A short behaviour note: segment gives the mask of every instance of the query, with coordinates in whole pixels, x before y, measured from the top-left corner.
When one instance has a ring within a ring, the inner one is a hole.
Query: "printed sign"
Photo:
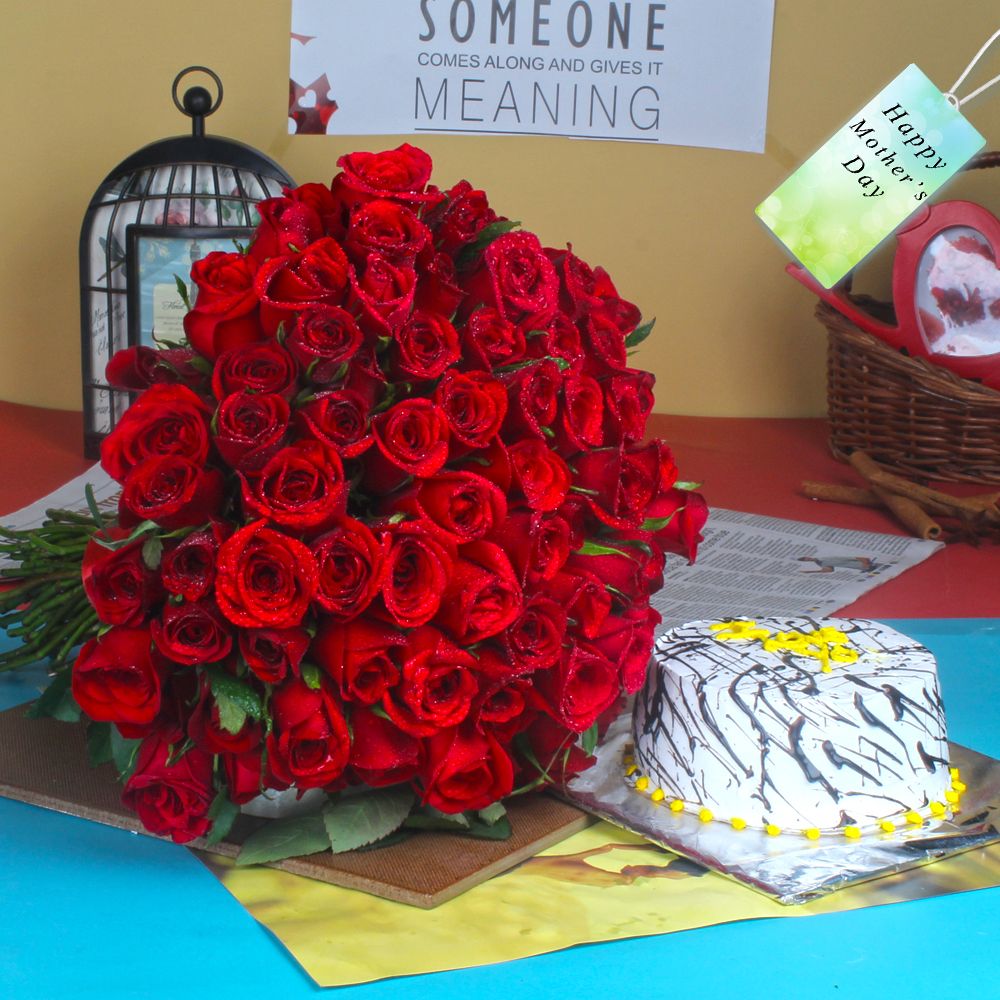
[[[289,98],[289,131],[295,134],[412,134],[421,132],[538,135],[691,145],[761,152],[764,142],[774,0],[672,0],[666,3],[649,0],[293,0]]]
[[[816,152],[755,210],[757,215],[800,262],[827,289],[841,279],[949,179],[986,143],[984,139],[916,65],[910,65]]]

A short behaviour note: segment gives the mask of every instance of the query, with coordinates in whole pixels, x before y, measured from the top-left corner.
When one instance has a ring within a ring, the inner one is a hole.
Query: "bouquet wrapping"
[[[322,789],[326,832],[335,850],[378,839],[405,824],[471,828],[497,823],[505,796],[566,778],[586,766],[603,727],[644,677],[657,616],[648,595],[661,586],[666,551],[693,558],[707,507],[678,477],[668,446],[644,439],[654,377],[629,366],[628,354],[651,330],[601,267],[591,267],[567,248],[551,249],[492,209],[484,192],[463,181],[444,191],[432,185],[428,154],[406,144],[393,151],[344,155],[331,185],[305,184],[259,205],[260,222],[250,247],[211,253],[192,267],[197,296],[184,321],[187,342],[120,351],[108,366],[109,382],[138,396],[102,446],[102,467],[123,486],[116,519],[89,521],[75,551],[86,602],[77,639],[86,638],[59,689],[91,722],[91,752],[119,765],[126,801],[150,831],[180,841],[224,836],[239,806],[268,791]]]

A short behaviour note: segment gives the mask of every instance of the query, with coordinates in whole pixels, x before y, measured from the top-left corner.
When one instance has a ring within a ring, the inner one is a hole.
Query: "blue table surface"
[[[279,943],[242,908],[192,854],[180,847],[0,798],[0,996],[6,1000],[72,998],[302,998],[321,993]],[[666,935],[577,947],[548,955],[480,968],[341,988],[341,995],[373,1000],[430,995],[441,999],[489,996],[598,998],[672,994],[764,1000],[934,995],[967,984],[980,996],[1000,996],[1000,887],[811,918],[744,921]],[[900,620],[890,623],[926,644],[938,657],[952,740],[1000,757],[1000,619]],[[38,670],[0,678],[0,709],[35,697],[44,675]],[[350,949],[349,937],[336,946]]]

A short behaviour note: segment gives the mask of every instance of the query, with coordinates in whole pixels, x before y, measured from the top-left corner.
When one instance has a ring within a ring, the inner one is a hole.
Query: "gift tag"
[[[912,63],[879,93],[757,207],[756,214],[825,289],[839,281],[916,210],[985,145],[985,140],[960,112],[955,95],[943,93]]]

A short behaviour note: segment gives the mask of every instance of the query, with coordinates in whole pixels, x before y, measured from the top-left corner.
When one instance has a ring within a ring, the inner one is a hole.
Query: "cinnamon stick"
[[[911,533],[922,539],[938,539],[942,532],[941,526],[914,500],[909,497],[896,494],[878,485],[873,485],[873,491],[875,495]]]
[[[804,495],[811,499],[829,501],[848,504],[875,507],[881,507],[882,503],[872,490],[848,485],[834,484],[811,481],[804,481],[801,485],[801,489]]]

